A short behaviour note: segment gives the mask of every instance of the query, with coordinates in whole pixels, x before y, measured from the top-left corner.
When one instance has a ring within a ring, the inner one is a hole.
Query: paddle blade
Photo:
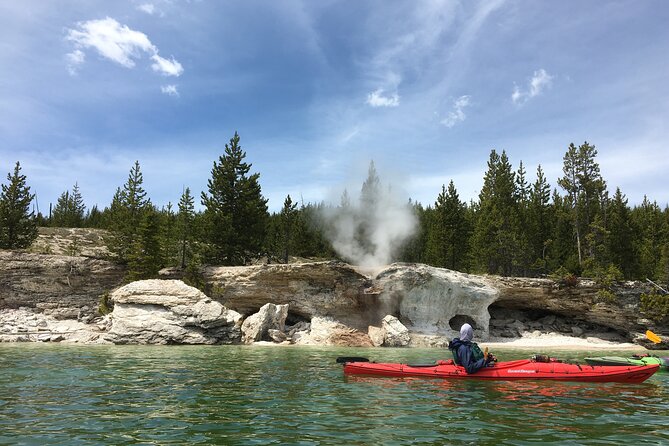
[[[646,333],[646,337],[651,341],[656,344],[661,343],[662,341],[660,337],[651,331],[647,329]]]
[[[342,364],[352,362],[369,362],[369,358],[359,357],[339,357],[336,359],[336,363]]]

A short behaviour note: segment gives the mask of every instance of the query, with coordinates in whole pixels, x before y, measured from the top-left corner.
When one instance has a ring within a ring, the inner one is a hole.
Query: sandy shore
[[[558,349],[562,348],[572,350],[635,350],[647,350],[642,346],[637,344],[613,342],[595,337],[590,337],[584,338],[567,336],[555,333],[543,333],[541,334],[533,334],[513,339],[494,339],[479,342],[480,347],[487,347],[491,350],[495,348],[526,348],[530,349],[543,348]]]

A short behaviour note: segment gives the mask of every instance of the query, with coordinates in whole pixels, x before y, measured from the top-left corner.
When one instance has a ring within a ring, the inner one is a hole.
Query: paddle
[[[646,337],[651,341],[656,344],[658,344],[662,342],[661,338],[650,330],[647,330],[646,333]]]
[[[336,363],[341,364],[352,362],[369,362],[369,358],[359,357],[339,357],[336,359]]]

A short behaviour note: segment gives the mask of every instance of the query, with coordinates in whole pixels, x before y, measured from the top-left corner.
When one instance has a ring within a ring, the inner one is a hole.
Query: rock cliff
[[[101,295],[119,286],[122,282],[125,272],[124,267],[109,261],[85,257],[35,254],[0,250],[0,309],[16,309],[23,307],[61,319],[76,319],[91,320],[98,315],[98,305]]]
[[[191,295],[192,291],[154,281],[127,295],[115,294],[116,314],[139,323],[150,310],[168,318],[161,323],[175,335],[146,334],[144,342],[183,342],[201,342],[206,343],[241,342],[241,333],[216,334],[217,324],[189,312],[191,307],[209,308],[215,303],[219,312],[231,310],[239,314],[239,320],[231,316],[231,327],[255,314],[268,303],[278,306],[288,305],[284,326],[273,324],[261,338],[279,342],[344,344],[363,345],[384,345],[397,342],[389,324],[381,321],[391,315],[408,330],[410,337],[402,336],[400,343],[411,345],[444,345],[445,340],[455,335],[463,322],[474,324],[479,340],[508,339],[536,332],[558,332],[584,338],[600,334],[611,340],[645,342],[641,335],[648,327],[664,338],[667,330],[644,319],[639,310],[639,295],[649,289],[643,284],[624,283],[611,288],[612,297],[601,296],[595,282],[584,281],[568,286],[546,279],[509,278],[470,275],[419,264],[393,264],[374,271],[366,271],[335,261],[284,265],[263,265],[240,267],[206,267],[201,271],[206,284],[204,294]],[[90,321],[96,316],[100,295],[117,289],[122,283],[124,269],[111,262],[91,258],[9,252],[0,252],[0,311],[20,308],[54,318]],[[109,339],[115,342],[132,342],[117,326]],[[164,270],[164,279],[180,279],[180,271]],[[18,332],[8,321],[3,332],[10,333]],[[328,330],[339,334],[330,337]]]

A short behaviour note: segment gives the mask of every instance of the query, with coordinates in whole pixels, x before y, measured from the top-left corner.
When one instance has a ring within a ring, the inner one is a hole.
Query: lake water
[[[380,378],[344,378],[336,356],[366,356],[373,360],[425,362],[449,357],[448,352],[434,349],[372,349],[240,346],[78,346],[31,344],[0,344],[0,445],[60,445],[213,444],[229,445],[275,444],[308,445],[513,444],[669,444],[669,373],[659,373],[641,385],[541,382],[499,382]],[[580,359],[589,355],[612,355],[616,352],[542,351],[564,359]],[[533,351],[495,350],[501,360],[527,358]]]

